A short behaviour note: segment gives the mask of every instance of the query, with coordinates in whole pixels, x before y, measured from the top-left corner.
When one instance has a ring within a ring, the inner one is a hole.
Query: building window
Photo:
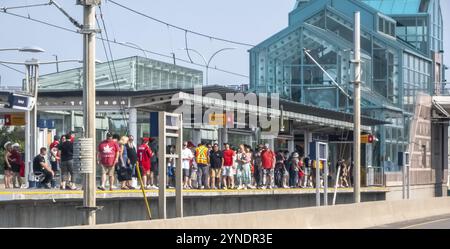
[[[385,34],[390,36],[395,37],[395,32],[396,23],[383,17],[379,16],[378,19],[378,31]]]

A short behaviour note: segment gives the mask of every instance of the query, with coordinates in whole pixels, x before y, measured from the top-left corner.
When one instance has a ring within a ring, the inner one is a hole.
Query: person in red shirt
[[[99,164],[102,166],[102,171],[101,186],[97,188],[101,190],[105,190],[106,182],[106,175],[110,176],[109,177],[109,184],[110,190],[113,190],[114,179],[115,165],[117,164],[119,157],[119,148],[118,143],[114,141],[111,133],[107,133],[107,139],[101,142],[98,147],[97,159]]]
[[[139,164],[142,170],[141,174],[142,172],[143,183],[148,190],[152,187],[149,185],[147,185],[147,177],[150,177],[151,169],[151,160],[153,156],[153,152],[148,144],[149,144],[149,138],[142,138],[142,143],[138,148],[137,152]]]
[[[266,185],[269,189],[272,189],[274,174],[274,169],[276,161],[275,153],[269,148],[269,144],[265,144],[263,151],[261,153],[261,157],[263,172],[263,189],[264,189]]]
[[[233,170],[232,168],[234,163],[235,151],[231,150],[229,144],[225,143],[224,146],[225,146],[225,150],[223,150],[223,163],[222,167],[223,185],[223,189],[227,189],[227,185],[228,186],[232,189],[234,188],[234,177]]]

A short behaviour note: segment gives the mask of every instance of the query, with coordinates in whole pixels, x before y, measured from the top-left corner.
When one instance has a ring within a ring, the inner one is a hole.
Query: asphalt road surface
[[[444,215],[424,218],[423,219],[413,220],[397,223],[390,224],[374,227],[372,228],[375,229],[450,229],[450,214],[446,214],[448,215]]]

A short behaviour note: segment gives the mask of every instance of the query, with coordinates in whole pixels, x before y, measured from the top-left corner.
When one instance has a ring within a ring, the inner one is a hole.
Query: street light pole
[[[209,74],[210,63],[211,63],[213,58],[218,54],[226,50],[233,50],[236,48],[224,48],[217,51],[210,57],[208,61],[206,59],[201,53],[194,49],[184,48],[184,50],[189,51],[195,52],[197,54],[202,58],[205,64],[206,70],[206,85],[210,84],[209,83],[209,78],[208,80]]]
[[[36,125],[37,113],[37,106],[36,106],[38,90],[39,65],[37,59],[32,59],[32,60],[25,62],[26,70],[25,75],[26,73],[25,91],[33,95],[34,97],[34,104],[31,110],[26,111],[25,116],[26,125],[25,128],[25,162],[26,164],[25,171],[26,183],[28,188],[29,177],[30,179],[31,160],[36,153],[37,149],[36,143],[37,139],[37,129]],[[11,51],[28,52],[35,53],[46,52],[42,48],[35,46],[27,46],[29,47],[15,48],[0,48],[0,51]]]
[[[30,180],[30,173],[32,170],[32,158],[36,155],[38,150],[37,145],[37,134],[38,136],[37,127],[37,99],[38,91],[39,65],[37,59],[33,59],[25,62],[26,70],[26,81],[25,90],[33,95],[34,101],[31,110],[26,111],[25,143],[25,159],[26,165],[25,170],[26,182],[28,183]]]
[[[360,185],[361,163],[361,155],[360,151],[361,147],[361,139],[360,134],[361,126],[360,128],[361,115],[360,111],[361,105],[360,103],[361,99],[361,92],[360,88],[361,80],[361,65],[360,42],[360,11],[355,12],[354,19],[355,24],[354,31],[354,41],[355,45],[354,54],[355,57],[353,63],[355,64],[355,68],[354,73],[355,73],[354,86],[354,136],[353,152],[354,164],[353,170],[354,188],[354,202],[359,204],[361,200]]]

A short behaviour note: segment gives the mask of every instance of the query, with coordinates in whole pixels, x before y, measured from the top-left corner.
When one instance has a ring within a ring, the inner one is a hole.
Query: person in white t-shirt
[[[193,153],[192,153],[191,149],[188,148],[188,143],[186,142],[183,143],[183,148],[181,152],[182,165],[183,173],[183,180],[184,178],[183,184],[183,188],[185,188],[185,189],[189,187],[190,169],[190,165],[191,161],[194,157]]]

